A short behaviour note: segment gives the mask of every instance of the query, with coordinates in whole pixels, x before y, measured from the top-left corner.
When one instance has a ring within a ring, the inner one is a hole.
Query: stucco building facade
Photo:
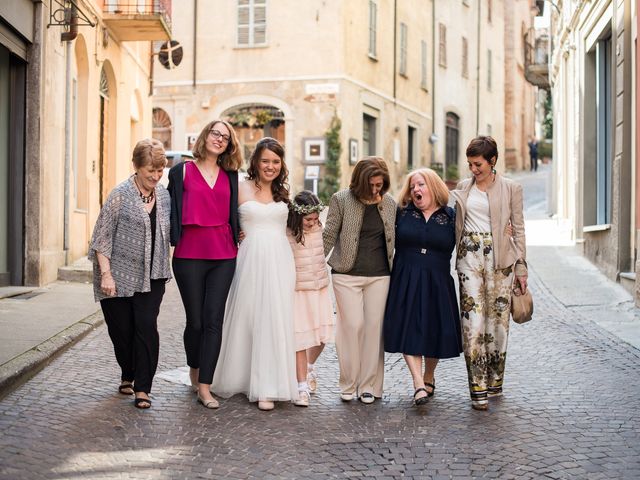
[[[101,205],[111,189],[131,173],[131,149],[138,139],[151,135],[150,62],[151,40],[170,37],[169,24],[170,2],[156,2],[151,6],[136,6],[134,11],[119,7],[116,1],[89,0],[40,2],[14,0],[0,3],[0,95],[13,100],[10,111],[1,113],[0,133],[8,142],[0,142],[0,178],[7,201],[0,216],[0,281],[4,284],[40,285],[56,280],[59,268],[86,254],[91,233]],[[148,37],[140,38],[140,24],[147,28]]]
[[[565,1],[552,10],[552,59],[550,72],[554,109],[554,191],[556,195],[552,210],[559,218],[568,220],[572,227],[574,240],[583,247],[584,254],[609,277],[628,287],[639,298],[636,274],[638,238],[638,195],[636,137],[637,113],[634,109],[637,87],[635,76],[637,57],[637,2],[629,0],[602,1],[589,2]]]

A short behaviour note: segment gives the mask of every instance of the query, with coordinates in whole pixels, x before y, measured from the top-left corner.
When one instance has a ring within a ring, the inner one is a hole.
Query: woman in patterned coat
[[[167,162],[162,143],[154,139],[146,139],[137,143],[131,159],[136,173],[113,189],[102,208],[96,223],[89,249],[89,258],[94,263],[94,297],[100,303],[121,371],[120,393],[127,395],[135,394],[135,407],[145,409],[151,406],[149,395],[158,362],[159,348],[159,337],[157,329],[157,317],[165,289],[165,284],[171,277],[169,262],[170,198],[165,188],[158,184]]]
[[[466,150],[467,161],[473,177],[461,182],[452,194],[456,199],[456,229],[457,263],[460,291],[460,308],[463,346],[468,376],[472,407],[477,410],[488,410],[488,398],[502,395],[510,315],[511,288],[514,280],[524,293],[527,287],[527,272],[522,187],[517,183],[498,174],[494,168],[498,158],[498,149],[495,140],[488,136],[479,136],[472,140]]]

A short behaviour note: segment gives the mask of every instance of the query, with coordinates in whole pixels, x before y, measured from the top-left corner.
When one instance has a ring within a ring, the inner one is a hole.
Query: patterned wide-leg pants
[[[463,347],[467,369],[470,392],[472,401],[485,404],[489,395],[501,393],[505,368],[510,314],[510,291],[513,279],[513,268],[494,269],[494,257],[492,237],[491,233],[464,232],[457,253],[457,267],[460,290],[460,306]]]

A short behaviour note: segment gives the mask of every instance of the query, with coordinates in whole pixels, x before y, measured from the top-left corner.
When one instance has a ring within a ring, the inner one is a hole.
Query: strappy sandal
[[[429,400],[429,393],[426,389],[426,388],[421,387],[417,389],[416,389],[414,393],[414,403],[416,406],[420,406],[426,404]],[[416,398],[416,395],[421,392],[425,392],[426,394],[424,397]]]
[[[430,398],[434,396],[435,392],[435,380],[431,383],[425,383],[425,387],[430,387],[431,389],[431,391],[427,391],[427,396]]]
[[[134,395],[133,384],[132,382],[127,382],[125,381],[120,384],[118,388],[119,393],[125,395]]]
[[[150,408],[152,403],[150,399],[148,398],[143,398],[139,397],[141,398],[135,398],[134,403],[135,407],[141,409],[148,409]]]

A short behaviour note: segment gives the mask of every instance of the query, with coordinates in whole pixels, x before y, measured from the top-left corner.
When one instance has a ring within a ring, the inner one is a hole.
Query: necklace
[[[154,198],[154,190],[150,190],[152,191],[147,195],[144,195],[141,190],[136,179],[134,179],[134,182],[139,192],[139,195],[143,203],[148,204],[152,202]]]

